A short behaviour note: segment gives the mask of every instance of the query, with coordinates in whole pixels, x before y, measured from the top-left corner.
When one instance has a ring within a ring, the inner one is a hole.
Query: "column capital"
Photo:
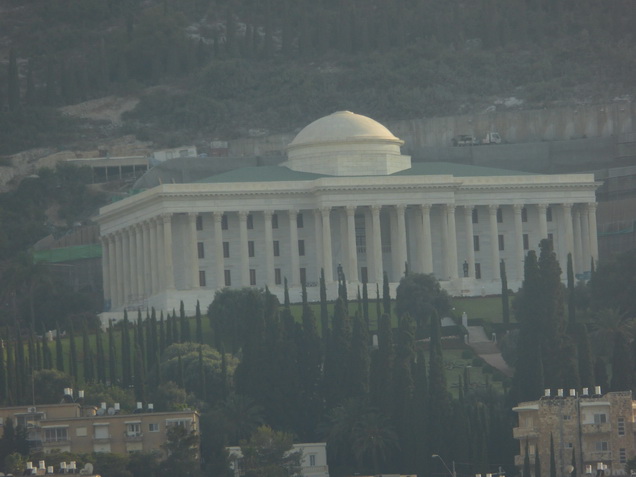
[[[405,204],[398,204],[394,206],[396,210],[396,211],[400,212],[400,210],[403,214],[404,210],[405,212],[406,206]]]
[[[570,210],[572,209],[573,205],[572,203],[563,203],[562,206],[565,209],[570,209]]]
[[[320,208],[320,211],[323,217],[329,215],[331,210],[331,207],[326,206]]]
[[[472,214],[472,212],[475,208],[475,206],[473,205],[463,205],[464,212],[467,214]]]
[[[494,215],[496,214],[499,207],[499,205],[495,204],[491,204],[487,207],[489,208],[489,213],[490,215]]]
[[[420,206],[419,206],[422,212],[430,213],[430,212],[432,205],[427,203],[428,204],[420,204]]]
[[[513,211],[515,215],[520,215],[522,212],[522,208],[523,210],[524,206],[525,205],[516,203],[514,204],[513,205]]]
[[[271,219],[271,216],[272,218],[274,212],[271,210],[263,210],[262,212],[265,219]]]
[[[345,208],[347,216],[352,216],[354,215],[357,208],[357,206],[351,205],[347,205]]]
[[[213,222],[218,223],[220,224],[222,220],[224,213],[222,212],[214,211],[216,212],[212,212],[212,216]]]
[[[198,215],[198,213],[196,212],[187,212],[187,214],[188,218],[192,219],[196,219],[196,218]]]
[[[291,208],[287,210],[289,216],[291,217],[295,217],[298,215],[299,211],[299,210],[295,208]],[[322,212],[322,209],[321,210]]]
[[[379,215],[380,211],[382,207],[381,205],[371,205],[370,208],[372,212],[374,215],[377,214]]]
[[[594,211],[596,211],[597,207],[597,203],[595,202],[589,202],[591,203],[587,203],[587,210],[591,212]]]
[[[247,220],[247,216],[249,215],[249,212],[243,210],[238,212],[239,220],[242,222]]]
[[[541,203],[537,204],[536,203],[537,209],[538,207],[539,212],[544,213],[547,209],[549,206],[549,204]]]
[[[447,212],[448,213],[454,213],[456,206],[454,203],[448,203],[444,204],[445,209]]]
[[[171,220],[172,216],[172,214],[170,213],[162,213],[160,216],[161,221],[165,224],[166,223],[167,223]]]

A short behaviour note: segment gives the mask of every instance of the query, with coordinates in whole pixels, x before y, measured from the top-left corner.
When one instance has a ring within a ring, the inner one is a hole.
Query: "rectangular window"
[[[276,285],[280,285],[282,282],[281,268],[275,268],[275,283]]]
[[[521,210],[521,216],[522,222],[527,222],[528,220],[527,210],[524,206]]]
[[[228,230],[228,216],[225,214],[223,214],[221,218],[221,226],[222,230]]]
[[[473,241],[474,251],[478,251],[480,250],[480,246],[479,237],[478,235],[474,235],[473,237]]]
[[[141,427],[141,423],[128,423],[126,426],[126,436],[129,437],[140,437],[142,434]]]
[[[304,240],[300,239],[302,240],[298,240],[298,250],[299,256],[304,256],[305,254],[305,245]]]
[[[196,230],[200,231],[203,230],[203,218],[201,215],[197,215],[196,218]]]
[[[311,467],[316,466],[316,455],[314,454],[310,454],[309,457],[309,464]]]
[[[619,451],[619,462],[623,464],[627,462],[626,448],[620,448]]]
[[[607,415],[603,413],[604,414],[594,414],[594,424],[599,424],[606,423],[607,421]]]
[[[552,233],[548,233],[548,237],[547,237],[550,242],[551,242],[553,248],[554,246],[553,234]]]
[[[363,283],[368,283],[368,268],[366,267],[361,267],[361,279]]]
[[[300,268],[300,278],[301,284],[306,284],[306,268]]]
[[[298,213],[300,214],[297,214],[297,228],[303,228],[304,226],[303,214],[302,213]]]
[[[475,278],[477,279],[481,279],[481,268],[480,263],[475,263]]]
[[[249,271],[249,275],[250,285],[252,286],[256,285],[256,270],[254,269],[250,269]]]
[[[149,423],[149,432],[159,432],[159,423]]]
[[[201,287],[205,287],[206,285],[206,275],[205,271],[201,270],[199,272],[199,286]]]
[[[552,209],[549,205],[546,209],[546,218],[547,222],[551,222],[552,220]]]
[[[107,439],[110,437],[109,432],[109,426],[105,425],[101,425],[99,426],[94,426],[94,438],[97,439]]]
[[[51,442],[68,441],[68,429],[59,427],[60,428],[49,428],[45,429],[44,438],[44,442]]]
[[[278,229],[278,215],[274,213],[273,215],[272,213],[272,229]]]
[[[599,441],[595,443],[595,449],[596,451],[601,452],[608,451],[609,448],[608,443],[607,441]]]
[[[276,257],[280,256],[280,245],[278,240],[274,240],[276,241],[273,241],[273,255]]]
[[[496,217],[497,215],[497,222],[499,223],[503,223],[503,211],[501,208],[497,208]]]
[[[254,257],[255,255],[255,248],[254,241],[248,241],[248,256],[250,257]]]
[[[87,428],[85,427],[79,427],[77,428],[76,429],[76,437],[86,437],[87,435]]]
[[[224,241],[223,244],[223,257],[225,258],[229,258],[230,256],[230,243],[226,241]]]
[[[225,286],[231,286],[231,271],[229,270],[224,270],[224,278]]]
[[[478,210],[475,206],[472,211],[472,222],[473,224],[477,224],[479,221]]]
[[[198,242],[197,245],[198,258],[202,260],[205,256],[204,247],[204,243],[202,242]]]
[[[618,435],[620,436],[624,436],[625,434],[625,420],[623,417],[619,417],[617,421],[617,427]]]
[[[505,250],[504,234],[499,234],[498,237],[498,243],[499,251],[501,251]]]
[[[571,416],[569,415],[563,415],[563,420],[565,421],[569,421],[571,418]]]
[[[246,220],[247,225],[247,229],[253,229],[253,218],[252,214],[248,214]]]
[[[523,249],[525,250],[529,250],[529,235],[527,234],[523,234]]]

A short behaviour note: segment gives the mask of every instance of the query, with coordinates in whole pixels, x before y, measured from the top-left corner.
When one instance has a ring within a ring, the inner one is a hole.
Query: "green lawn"
[[[456,318],[460,318],[465,311],[469,320],[474,319],[480,319],[487,322],[496,323],[502,323],[502,304],[501,297],[488,296],[488,297],[453,298],[452,303],[454,310],[454,314]],[[511,322],[515,321],[512,309],[512,297],[510,298]]]

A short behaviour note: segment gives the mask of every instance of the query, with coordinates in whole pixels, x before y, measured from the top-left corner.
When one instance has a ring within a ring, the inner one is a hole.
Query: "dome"
[[[366,139],[396,142],[401,145],[402,141],[397,138],[384,126],[371,118],[347,111],[340,111],[319,119],[313,122],[301,130],[288,147],[292,148],[303,145],[349,141],[357,141]]]
[[[411,167],[411,156],[401,155],[400,148],[404,142],[392,134],[385,126],[370,118],[347,111],[340,111],[317,120],[302,129],[287,148],[288,161],[283,164],[291,170],[337,176],[384,175],[392,174]]]

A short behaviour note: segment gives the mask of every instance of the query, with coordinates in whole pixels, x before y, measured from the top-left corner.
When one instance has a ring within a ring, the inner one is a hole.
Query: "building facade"
[[[566,395],[560,390],[557,396],[546,396],[538,401],[524,402],[512,409],[518,414],[518,427],[513,429],[513,437],[519,441],[519,454],[515,456],[515,463],[522,471],[527,447],[531,471],[533,475],[536,456],[540,458],[542,475],[550,475],[550,437],[553,436],[557,475],[566,475],[572,471],[567,471],[567,466],[572,464],[572,453],[575,457],[577,475],[625,475],[625,463],[636,455],[636,446],[634,420],[636,402],[632,400],[632,391],[620,392],[612,392],[602,395],[597,387],[596,394],[588,396],[586,388],[580,396],[573,389]]]
[[[329,477],[329,472],[327,460],[326,442],[319,443],[301,443],[293,445],[292,452],[300,451],[302,452],[300,477]],[[231,467],[235,477],[239,477],[245,474],[242,462],[243,455],[240,446],[232,446],[227,448]]]
[[[500,292],[500,260],[504,260],[511,289],[522,284],[524,255],[544,238],[551,238],[564,271],[568,253],[572,253],[577,274],[586,272],[597,255],[595,182],[592,174],[539,175],[491,168],[435,162],[412,163],[410,156],[401,154],[402,141],[373,119],[344,111],[320,119],[304,128],[287,148],[288,160],[280,165],[237,169],[187,184],[163,184],[102,208],[98,220],[102,239],[105,309],[114,311],[146,305],[168,310],[179,305],[181,299],[191,311],[197,300],[209,304],[215,291],[224,287],[265,286],[281,296],[285,277],[289,281],[291,299],[300,299],[300,282],[306,282],[310,299],[317,299],[319,274],[324,270],[330,296],[336,293],[337,274],[342,270],[353,294],[364,280],[374,288],[385,272],[394,287],[408,266],[410,271],[434,274],[452,295],[474,295]]]
[[[47,453],[57,450],[62,452],[81,453],[104,452],[120,454],[141,451],[158,451],[165,455],[163,447],[167,440],[167,431],[170,426],[179,425],[198,432],[199,414],[195,411],[120,413],[113,408],[84,407],[77,403],[63,403],[50,405],[22,406],[0,408],[0,422],[4,433],[4,423],[11,418],[15,426],[19,425],[27,430],[27,437],[33,449]]]

